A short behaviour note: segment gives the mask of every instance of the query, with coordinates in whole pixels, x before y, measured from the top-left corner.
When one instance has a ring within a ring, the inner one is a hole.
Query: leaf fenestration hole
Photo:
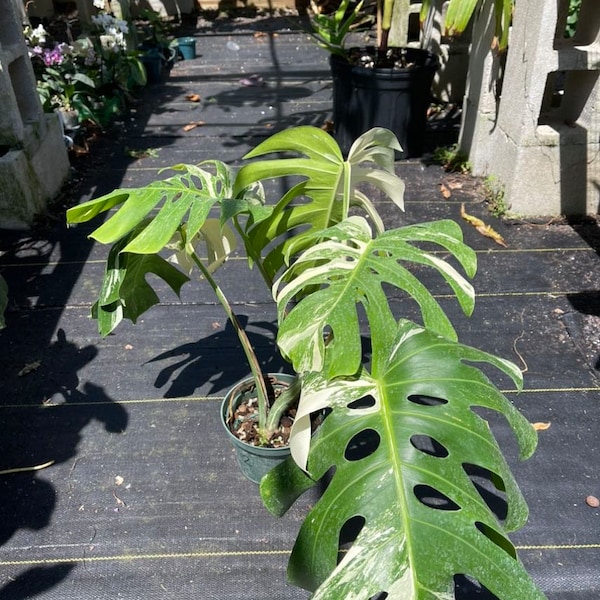
[[[436,406],[446,404],[449,402],[444,399],[430,396],[417,394],[414,394],[407,397],[409,401],[419,405],[426,406]]]
[[[368,599],[370,600],[386,600],[388,597],[388,593],[386,592],[379,592],[373,596]]]
[[[423,484],[419,484],[414,487],[414,493],[418,500],[424,505],[437,510],[454,511],[458,511],[461,507],[441,492],[430,486]]]
[[[411,444],[418,450],[428,455],[438,458],[445,458],[449,456],[449,452],[444,445],[443,445],[435,439],[427,435],[415,434],[410,437]]]
[[[467,575],[461,574],[454,575],[454,586],[455,584],[454,596],[455,600],[472,600],[475,596],[479,600],[499,600],[499,598],[491,592],[477,580]]]
[[[380,436],[374,429],[365,429],[351,438],[346,447],[344,454],[345,459],[349,461],[357,461],[366,458],[375,452],[379,446],[380,442]]]
[[[501,522],[506,519],[508,512],[508,502],[505,491],[505,486],[504,482],[500,476],[493,472],[480,466],[469,463],[463,463],[463,469],[473,484],[476,490],[488,507]]]
[[[371,395],[366,395],[354,401],[347,405],[349,409],[355,409],[370,408],[375,405],[375,398]]]
[[[345,553],[347,553],[359,535],[366,522],[365,518],[360,515],[355,515],[346,521],[341,527],[338,540],[338,565]]]
[[[475,523],[476,528],[491,541],[504,551],[515,560],[517,559],[516,551],[513,545],[506,537],[496,530],[484,523],[477,521]]]

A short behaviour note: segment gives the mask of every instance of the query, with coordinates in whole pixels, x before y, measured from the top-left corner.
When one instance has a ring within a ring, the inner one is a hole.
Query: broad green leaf
[[[524,570],[506,533],[522,526],[527,519],[527,507],[487,422],[472,409],[482,407],[503,414],[516,436],[523,459],[533,452],[537,441],[534,429],[476,365],[486,363],[501,370],[520,386],[520,373],[516,366],[486,353],[436,335],[409,321],[401,321],[389,346],[378,348],[377,367],[370,375],[363,371],[356,379],[328,381],[317,372],[304,377],[299,417],[302,422],[313,409],[329,407],[332,411],[312,436],[307,470],[315,483],[330,472],[329,484],[302,524],[287,570],[291,582],[315,592],[312,600],[366,600],[384,591],[388,598],[407,600],[449,600],[454,597],[454,575],[471,575],[502,600],[543,600],[543,596]],[[271,471],[260,484],[264,504],[275,514],[281,515],[310,484],[309,478],[295,472],[289,462]],[[468,475],[469,466],[489,473],[507,504],[506,518],[502,521],[494,514]],[[353,543],[338,562],[341,532],[349,520],[365,522]]]
[[[199,165],[178,165],[171,168],[183,172],[140,188],[118,189],[106,195],[73,208],[67,212],[68,223],[79,223],[87,221],[99,214],[120,205],[119,210],[92,233],[91,237],[104,244],[113,244],[135,230],[137,234],[130,237],[129,245],[122,251],[143,254],[157,253],[168,244],[177,230],[185,223],[188,237],[192,238],[199,232],[214,205],[225,202],[232,197],[233,175],[230,167],[219,161],[208,161]],[[142,228],[137,227],[148,219],[150,224]]]
[[[368,223],[361,217],[350,217],[343,222],[320,233],[316,244],[303,252],[274,286],[280,321],[278,343],[284,354],[290,358],[296,372],[319,371],[327,364],[328,377],[353,375],[359,370],[363,350],[361,342],[357,305],[362,304],[366,313],[372,345],[385,343],[391,316],[387,294],[381,285],[388,284],[405,292],[418,303],[425,326],[437,333],[455,339],[456,335],[448,318],[430,291],[403,263],[421,264],[437,270],[451,288],[464,312],[470,315],[474,305],[474,291],[466,279],[451,265],[441,257],[416,245],[423,242],[436,244],[451,253],[469,276],[475,275],[476,255],[462,240],[461,228],[453,221],[441,221],[405,227],[381,233],[374,240]],[[305,296],[296,305],[291,303],[301,296]],[[323,335],[330,331],[329,344]]]
[[[127,238],[112,247],[107,260],[106,270],[99,298],[92,310],[92,316],[97,319],[99,332],[103,335],[108,335],[120,322],[124,318],[128,319],[135,323],[140,315],[160,301],[153,287],[146,281],[146,276],[151,273],[163,279],[175,293],[179,294],[183,284],[189,280],[181,271],[158,255],[143,255],[123,252],[121,248],[129,242]]]
[[[269,276],[273,279],[289,257],[307,247],[312,233],[317,232],[341,221],[347,217],[351,207],[357,207],[372,219],[378,230],[383,229],[383,223],[374,205],[358,187],[367,184],[377,187],[402,209],[404,183],[394,172],[394,149],[400,146],[391,132],[382,128],[377,128],[365,133],[355,143],[346,161],[338,145],[329,134],[315,127],[303,126],[277,133],[248,153],[245,158],[256,158],[275,153],[284,153],[284,157],[260,160],[247,164],[239,171],[234,191],[236,193],[257,181],[289,177],[293,185],[279,199],[268,217],[258,223],[249,219],[246,234],[253,248],[261,254],[265,251],[264,264]]]

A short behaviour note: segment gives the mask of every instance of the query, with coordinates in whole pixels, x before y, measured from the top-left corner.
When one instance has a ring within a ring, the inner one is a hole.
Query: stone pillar
[[[23,35],[20,7],[16,4],[22,0],[8,0],[0,14],[0,121],[0,228],[23,228],[31,225],[36,214],[44,211],[47,201],[58,192],[68,173],[69,163],[58,116],[44,114],[37,94],[35,77]]]
[[[595,0],[583,0],[576,35],[570,40],[564,36],[568,0],[541,0],[537,2],[516,2],[513,25],[500,98],[493,97],[493,91],[499,80],[493,72],[491,55],[488,51],[484,59],[479,52],[472,52],[471,64],[483,64],[485,75],[477,102],[470,94],[465,101],[465,117],[461,134],[461,149],[468,151],[475,175],[495,175],[504,187],[506,203],[514,213],[525,215],[569,215],[598,214],[600,206],[600,70],[600,4]]]

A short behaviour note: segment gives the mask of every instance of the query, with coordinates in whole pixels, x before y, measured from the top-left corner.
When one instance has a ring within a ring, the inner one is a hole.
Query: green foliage
[[[472,18],[476,10],[480,8],[482,4],[482,0],[450,0],[448,4],[444,24],[444,34],[450,36],[457,36],[464,32]],[[508,38],[514,5],[514,0],[494,0],[496,25],[495,30],[495,38],[494,45],[500,50],[506,50],[508,43]],[[420,19],[423,22],[432,6],[432,0],[424,0],[422,4]]]
[[[109,210],[111,215],[90,236],[111,247],[103,286],[94,310],[101,333],[110,333],[123,318],[133,321],[160,300],[147,277],[150,273],[165,281],[176,294],[196,271],[212,288],[237,333],[258,386],[262,428],[267,428],[269,399],[253,348],[214,276],[235,246],[234,231],[243,241],[250,263],[273,290],[278,310],[278,347],[297,373],[302,388],[290,444],[294,458],[266,476],[260,487],[266,507],[282,515],[302,492],[335,466],[331,483],[302,526],[289,564],[290,579],[315,592],[315,598],[365,600],[383,590],[391,597],[419,600],[449,598],[454,574],[473,575],[503,600],[539,600],[543,598],[523,569],[505,533],[523,525],[528,511],[486,421],[471,409],[478,406],[504,415],[516,436],[524,459],[535,450],[536,432],[477,366],[493,367],[520,387],[522,374],[513,363],[458,343],[454,328],[437,299],[419,277],[425,271],[436,273],[467,315],[473,310],[474,290],[466,278],[475,275],[475,253],[463,243],[460,226],[448,220],[385,230],[375,204],[383,195],[402,208],[404,185],[394,172],[395,136],[380,127],[363,134],[353,145],[345,161],[336,141],[317,127],[300,127],[277,133],[248,153],[239,172],[219,161],[173,167],[177,174],[138,189],[121,189],[67,211],[69,223],[84,223]],[[469,478],[468,465],[485,470],[510,505],[504,522],[498,521]],[[337,565],[340,534],[347,520],[360,517],[365,523],[353,546]],[[400,296],[411,299],[419,310],[420,324],[397,318],[390,301]],[[271,202],[266,200],[263,181],[283,179],[284,192]],[[310,416],[324,409],[332,410],[312,437]],[[269,412],[276,419],[283,404],[298,398],[281,396]],[[370,437],[376,441],[372,452],[355,454]],[[202,261],[199,246],[205,246],[207,259]],[[422,447],[423,438],[434,450]]]
[[[506,203],[504,187],[495,176],[491,175],[486,178],[484,182],[484,189],[485,199],[488,205],[489,210],[494,217],[499,218],[506,216],[509,212],[509,208]]]
[[[523,459],[535,450],[536,432],[476,366],[487,363],[505,373],[520,387],[520,372],[513,364],[437,335],[410,322],[387,322],[392,329],[388,344],[374,347],[372,372],[363,371],[354,378],[329,381],[320,373],[312,373],[303,378],[303,398],[298,417],[304,422],[312,410],[332,409],[312,438],[307,468],[312,480],[288,463],[274,469],[260,482],[264,504],[276,515],[284,514],[298,496],[335,467],[325,491],[304,520],[290,559],[288,574],[291,582],[314,592],[313,600],[348,598],[365,600],[385,591],[389,597],[416,600],[454,597],[454,574],[469,574],[503,600],[540,600],[544,598],[524,570],[505,532],[520,528],[528,518],[526,505],[486,421],[472,409],[481,406],[504,415],[516,436]],[[469,466],[488,471],[499,491],[507,495],[508,514],[501,524],[469,477]],[[338,563],[340,536],[346,522],[364,523],[354,542]]]
[[[582,0],[569,0],[569,6],[566,25],[565,32],[565,38],[572,38],[575,34],[579,17],[579,13],[581,8]]]
[[[41,24],[35,29],[26,26],[24,32],[37,82],[38,93],[45,112],[52,112],[56,110],[77,111],[79,122],[88,121],[101,125],[107,125],[113,117],[121,112],[136,89],[146,84],[146,72],[136,53],[128,49],[125,35],[128,30],[128,25],[108,14],[96,15],[93,28],[71,43],[60,42],[53,39]]]
[[[432,252],[416,246],[416,244],[438,245],[455,258],[470,276],[475,275],[476,257],[472,249],[464,244],[460,227],[454,221],[441,221],[404,227],[381,233],[374,238],[366,220],[361,217],[350,217],[340,224],[319,233],[320,242],[305,251],[284,274],[275,287],[280,319],[279,346],[291,360],[296,372],[325,371],[328,377],[351,376],[360,371],[362,355],[361,330],[356,306],[362,304],[368,321],[371,344],[386,342],[380,337],[389,332],[389,322],[392,317],[385,290],[395,287],[406,293],[418,303],[423,320],[428,329],[455,340],[456,334],[447,316],[431,293],[403,263],[424,265],[438,271],[452,289],[465,313],[470,315],[474,306],[474,292],[472,286],[447,262]],[[291,300],[303,296],[307,296],[288,310]],[[325,331],[330,332],[331,340],[327,344],[323,337]]]
[[[312,29],[311,33],[315,39],[318,45],[325,49],[332,54],[345,56],[345,42],[347,35],[357,28],[364,25],[371,20],[370,16],[362,14],[361,11],[363,4],[363,0],[351,7],[353,0],[342,0],[336,10],[332,14],[321,13],[313,0],[310,20]]]
[[[433,156],[434,160],[442,165],[446,171],[455,172],[459,172],[465,174],[471,172],[471,166],[468,160],[468,156],[460,151],[458,144],[447,147],[439,147],[435,149]]]

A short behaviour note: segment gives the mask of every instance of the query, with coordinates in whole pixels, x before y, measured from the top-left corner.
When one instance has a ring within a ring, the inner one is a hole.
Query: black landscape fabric
[[[41,470],[0,475],[0,600],[167,599],[271,600],[308,598],[308,593],[285,584],[286,563],[304,513],[317,497],[309,494],[285,517],[277,520],[263,509],[256,486],[243,479],[217,419],[224,392],[247,373],[244,357],[209,289],[193,283],[184,290],[181,301],[165,292],[163,303],[146,314],[135,327],[124,323],[115,334],[102,339],[88,314],[101,278],[105,250],[88,241],[89,225],[67,230],[62,221],[48,218],[33,232],[0,232],[0,271],[8,282],[10,297],[5,329],[0,334],[0,427],[2,432],[1,471],[53,463]],[[600,596],[600,509],[586,503],[587,496],[600,496],[599,463],[600,231],[594,220],[582,223],[499,222],[483,206],[481,188],[467,176],[447,173],[426,161],[437,144],[457,138],[453,122],[448,128],[429,131],[426,157],[397,163],[407,185],[405,214],[390,204],[380,206],[389,225],[444,218],[456,219],[480,258],[474,285],[479,296],[473,318],[465,319],[451,300],[443,300],[465,341],[515,361],[525,372],[524,392],[505,391],[531,422],[541,424],[538,450],[532,459],[519,463],[514,440],[504,422],[491,420],[531,510],[528,525],[511,536],[526,567],[550,600],[597,600]],[[132,112],[113,126],[91,148],[91,156],[75,159],[75,179],[64,196],[73,204],[118,188],[147,184],[161,167],[215,157],[236,164],[254,144],[279,129],[298,124],[323,125],[331,116],[331,84],[327,56],[285,20],[268,21],[185,31],[198,37],[198,58],[177,63],[161,83],[151,86]],[[275,313],[266,290],[255,286],[232,260],[222,281],[249,330],[264,366],[276,372],[285,366],[273,358]],[[483,236],[459,217],[462,202],[468,211],[490,222],[506,239],[506,248]],[[463,599],[487,597],[465,579],[457,584]],[[399,297],[394,308],[409,316],[416,310]],[[125,148],[157,151],[135,159]],[[265,86],[248,85],[248,76],[259,75]],[[189,93],[200,94],[201,104],[185,100]],[[447,199],[440,191],[441,183],[453,192]],[[254,35],[271,27],[278,35]]]

